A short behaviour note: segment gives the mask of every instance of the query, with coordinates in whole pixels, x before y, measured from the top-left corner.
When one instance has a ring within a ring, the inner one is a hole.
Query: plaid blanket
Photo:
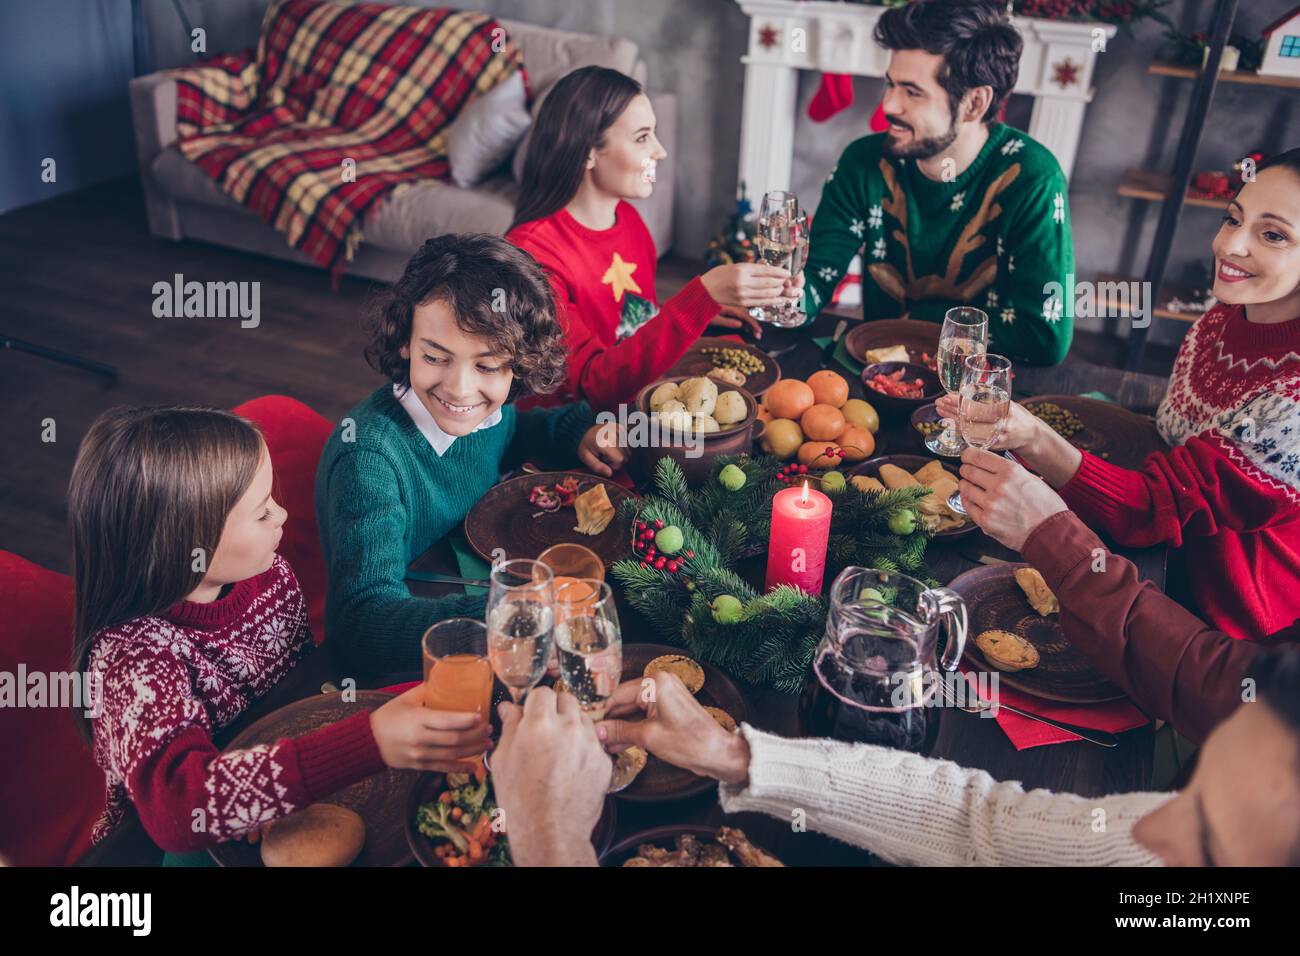
[[[267,9],[257,49],[176,70],[178,149],[219,183],[224,191],[286,236],[289,244],[338,276],[361,240],[361,224],[368,209],[404,185],[424,178],[447,178],[446,129],[471,96],[485,94],[520,68],[521,57],[501,26],[486,15],[455,10],[301,0],[283,0]]]

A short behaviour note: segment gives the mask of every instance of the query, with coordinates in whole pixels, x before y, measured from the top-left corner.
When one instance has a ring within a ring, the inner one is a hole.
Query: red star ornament
[[[1081,66],[1068,58],[1053,65],[1053,82],[1061,88],[1065,89],[1078,83]]]

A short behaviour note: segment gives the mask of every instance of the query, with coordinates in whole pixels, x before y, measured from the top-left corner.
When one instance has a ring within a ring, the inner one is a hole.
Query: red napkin
[[[1127,698],[1106,703],[1082,705],[1049,701],[1011,687],[1000,680],[998,686],[998,701],[1031,713],[1089,729],[1119,733],[1146,725],[1150,720]],[[1017,750],[1052,744],[1076,741],[1082,739],[1077,735],[1000,708],[995,719]],[[973,691],[977,689],[973,673],[963,664],[960,669],[967,677],[967,682]]]

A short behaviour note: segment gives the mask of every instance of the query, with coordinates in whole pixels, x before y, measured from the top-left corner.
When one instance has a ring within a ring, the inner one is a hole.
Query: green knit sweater
[[[471,507],[497,482],[500,472],[526,460],[573,465],[582,435],[596,420],[585,403],[524,412],[507,403],[498,424],[457,438],[440,458],[395,397],[391,385],[384,385],[349,412],[326,443],[318,468],[315,502],[329,582],[326,606],[326,635],[338,650],[341,661],[360,675],[379,675],[421,669],[420,637],[433,622],[453,616],[483,617],[485,598],[460,594],[431,598],[412,596],[403,580],[409,563],[461,523]]]
[[[1065,178],[1052,153],[1022,132],[1000,123],[990,126],[988,141],[971,165],[950,182],[930,180],[912,160],[896,159],[883,152],[884,133],[851,142],[828,177],[812,224],[804,305],[810,319],[828,302],[858,249],[863,249],[863,315],[868,319],[908,317],[942,323],[945,311],[962,303],[983,309],[990,316],[990,351],[1035,364],[1054,364],[1066,357],[1074,326],[1060,299],[1044,288],[1053,281],[1065,289],[1075,267]]]

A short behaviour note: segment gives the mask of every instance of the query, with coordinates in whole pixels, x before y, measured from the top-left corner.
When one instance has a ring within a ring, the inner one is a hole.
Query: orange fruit
[[[791,379],[783,379],[772,386],[764,396],[765,404],[773,417],[798,420],[806,410],[816,402],[813,391],[805,382]]]
[[[845,418],[838,408],[825,404],[814,404],[805,411],[800,419],[801,428],[809,440],[831,441],[838,437],[845,427]]]
[[[857,462],[867,459],[875,451],[875,441],[871,432],[862,426],[849,424],[838,437],[836,441],[845,452],[845,461],[852,462]]]
[[[837,455],[833,457],[825,454],[827,447],[838,450],[838,446],[833,442],[823,441],[809,441],[800,446],[798,453],[798,462],[807,466],[811,469],[828,469],[836,467],[841,463]]]
[[[765,424],[769,423],[775,419],[764,403],[760,401],[757,407],[757,420]]]
[[[841,408],[849,398],[849,385],[846,379],[833,370],[826,369],[816,372],[806,380],[813,392],[816,403],[830,405],[836,408]]]

